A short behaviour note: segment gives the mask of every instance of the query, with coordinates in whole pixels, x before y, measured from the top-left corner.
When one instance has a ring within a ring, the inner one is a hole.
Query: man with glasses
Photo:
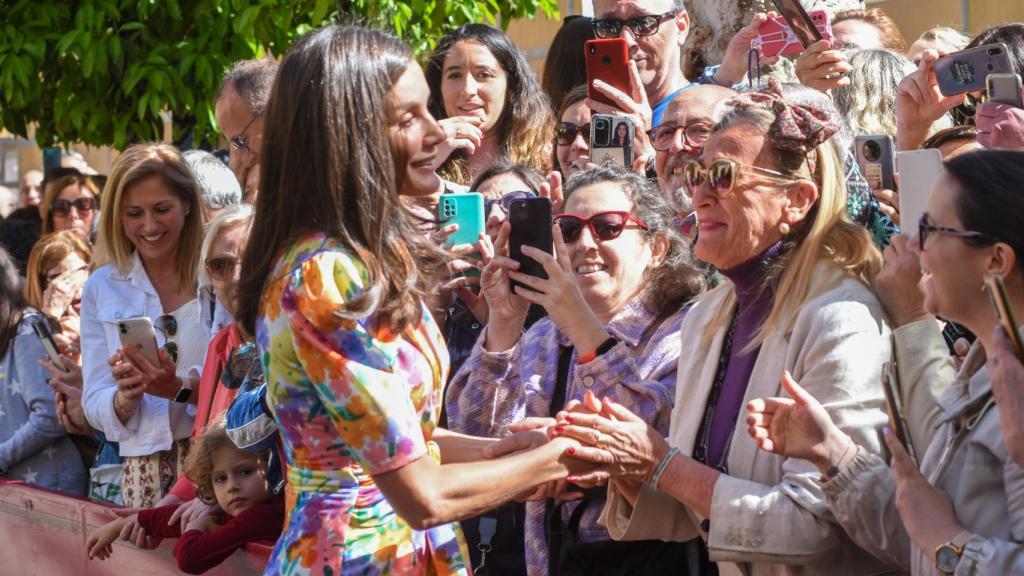
[[[690,81],[682,74],[681,49],[686,40],[690,25],[689,16],[681,0],[594,0],[594,28],[597,38],[612,38],[621,37],[626,40],[631,61],[635,64],[644,93],[639,100],[610,87],[606,91],[607,95],[620,104],[615,107],[595,101],[592,106],[595,113],[628,115],[633,117],[635,123],[645,132],[662,123],[662,116],[673,97],[682,91],[700,84],[714,84],[729,86],[742,81],[747,69],[747,57],[751,43],[765,17],[759,14],[730,41],[722,64],[714,70],[710,69],[694,83]]]
[[[230,167],[240,181],[244,182],[245,176],[258,166],[264,122],[262,118],[278,68],[277,62],[269,58],[258,60],[248,60],[237,62],[224,77],[215,97],[215,116],[219,129],[230,144]]]

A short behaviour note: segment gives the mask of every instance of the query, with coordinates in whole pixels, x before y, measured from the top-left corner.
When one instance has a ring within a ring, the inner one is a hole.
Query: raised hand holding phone
[[[494,255],[484,267],[480,281],[481,293],[488,303],[488,318],[484,348],[492,352],[500,352],[508,350],[518,342],[529,310],[529,302],[514,293],[511,286],[510,272],[519,269],[520,264],[509,256],[509,239],[512,229],[510,221],[505,221],[502,226],[494,243]]]

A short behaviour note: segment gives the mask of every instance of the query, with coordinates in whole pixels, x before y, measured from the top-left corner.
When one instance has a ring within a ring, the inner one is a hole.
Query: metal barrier
[[[155,550],[142,550],[122,541],[115,542],[112,557],[104,561],[88,560],[85,543],[91,531],[116,518],[110,507],[84,499],[0,478],[0,550],[0,575],[49,576],[65,575],[80,576],[111,576],[118,575],[149,576],[181,574],[172,553],[175,540],[166,540]],[[249,543],[217,567],[205,573],[212,576],[246,576],[262,574],[272,549],[272,543]]]

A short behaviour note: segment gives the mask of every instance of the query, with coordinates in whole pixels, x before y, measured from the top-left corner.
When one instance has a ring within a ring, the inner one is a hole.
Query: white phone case
[[[926,210],[931,193],[942,173],[942,157],[940,151],[935,149],[904,151],[897,153],[897,165],[899,173],[899,201],[900,221],[903,234],[909,237],[916,235],[918,222]]]
[[[152,322],[147,316],[117,320],[117,327],[122,348],[133,347],[140,349],[156,366],[160,365],[156,336]]]

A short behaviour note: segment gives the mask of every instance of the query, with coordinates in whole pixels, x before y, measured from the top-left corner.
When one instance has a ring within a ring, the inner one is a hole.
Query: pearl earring
[[[790,231],[790,226],[786,223],[781,223],[779,227],[779,230],[782,235],[788,235]]]

